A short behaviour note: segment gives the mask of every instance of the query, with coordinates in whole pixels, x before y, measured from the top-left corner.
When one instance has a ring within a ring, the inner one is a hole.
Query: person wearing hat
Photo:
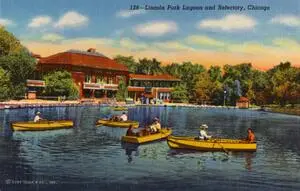
[[[35,117],[34,118],[34,122],[37,122],[43,119],[42,118],[40,115],[42,114],[39,112],[37,112]]]
[[[252,128],[248,128],[247,131],[248,135],[247,136],[246,141],[253,142],[255,142],[255,136],[253,131]]]
[[[161,125],[159,120],[156,116],[154,119],[154,123],[151,125],[150,126],[150,130],[152,133],[156,133],[160,131],[161,129]]]
[[[120,120],[123,121],[127,121],[128,119],[128,115],[127,117],[126,112],[123,112],[121,116],[120,115]]]
[[[201,140],[207,140],[211,138],[212,137],[208,135],[207,132],[208,126],[206,124],[202,124],[200,127],[199,138]]]

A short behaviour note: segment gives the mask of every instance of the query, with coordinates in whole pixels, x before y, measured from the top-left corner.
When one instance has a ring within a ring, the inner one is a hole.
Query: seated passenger
[[[37,112],[35,117],[34,118],[34,122],[37,122],[42,120],[42,117],[40,115],[42,114],[39,112]]]
[[[253,130],[250,128],[248,128],[247,132],[248,134],[246,140],[247,141],[251,142],[255,142],[255,136]]]
[[[161,126],[160,122],[158,118],[154,118],[154,122],[151,126],[150,124],[150,129],[151,133],[156,133],[160,132],[161,128]]]
[[[128,119],[128,118],[125,112],[122,112],[124,113],[120,116],[120,120],[123,121],[127,121]]]
[[[126,136],[136,136],[136,133],[133,132],[133,127],[134,126],[130,125],[126,133]]]
[[[208,135],[207,132],[208,126],[205,124],[204,124],[200,126],[199,139],[202,140],[207,140],[211,138],[212,137]]]

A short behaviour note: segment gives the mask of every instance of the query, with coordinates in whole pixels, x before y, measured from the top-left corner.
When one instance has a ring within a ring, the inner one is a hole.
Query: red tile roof
[[[67,52],[63,52],[52,55],[48,57],[41,58],[38,63],[42,65],[47,64],[58,64],[69,65],[87,67],[91,68],[104,69],[116,70],[123,71],[128,71],[128,69],[125,65],[117,63],[117,62],[113,60],[102,55],[92,54],[77,51],[79,52],[65,51]]]
[[[241,97],[236,101],[241,102],[248,102],[249,100],[249,99],[245,97]]]
[[[131,74],[129,75],[130,79],[139,80],[151,80],[168,81],[180,81],[180,79],[179,79],[167,74],[155,75],[151,75],[135,74]]]

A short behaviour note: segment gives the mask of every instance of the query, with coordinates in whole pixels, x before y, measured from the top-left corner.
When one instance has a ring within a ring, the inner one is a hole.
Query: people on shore
[[[199,137],[197,137],[201,140],[207,140],[211,138],[212,137],[208,135],[207,132],[208,126],[206,124],[202,124],[200,127]]]
[[[246,141],[253,142],[255,142],[255,138],[254,131],[253,132],[252,128],[248,128],[247,131],[248,134],[247,135]]]
[[[41,113],[39,112],[37,112],[34,118],[34,122],[37,122],[43,120],[41,116]]]
[[[121,121],[127,121],[128,119],[128,115],[127,117],[126,112],[123,112],[121,116],[120,117]]]

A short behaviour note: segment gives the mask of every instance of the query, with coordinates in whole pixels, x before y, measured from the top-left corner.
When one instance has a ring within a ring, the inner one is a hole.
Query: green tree
[[[188,93],[185,86],[181,85],[177,86],[176,86],[171,93],[171,98],[173,102],[187,102],[188,100]]]
[[[130,73],[136,73],[137,71],[137,65],[138,65],[134,58],[132,57],[134,56],[126,56],[118,55],[113,59],[118,63],[119,63],[123,64],[127,66]]]
[[[119,81],[118,90],[116,96],[117,101],[124,101],[128,94],[126,85],[125,80],[124,78]]]
[[[3,26],[0,26],[0,56],[5,56],[13,53],[17,53],[21,51],[24,47],[23,47],[18,39],[11,33],[6,30],[5,29]]]
[[[1,101],[6,100],[10,98],[11,90],[11,84],[9,76],[9,74],[4,70],[0,67],[0,93],[1,91],[0,95],[0,99]]]
[[[43,80],[45,81],[46,85],[45,91],[44,94],[48,96],[66,96],[70,99],[74,99],[78,98],[78,90],[73,81],[70,73],[66,71],[54,71],[44,75]]]
[[[154,58],[151,60],[152,59],[142,58],[144,59],[140,59],[138,64],[137,67],[137,73],[149,75],[159,74],[163,73],[163,71],[161,67],[161,63]]]

